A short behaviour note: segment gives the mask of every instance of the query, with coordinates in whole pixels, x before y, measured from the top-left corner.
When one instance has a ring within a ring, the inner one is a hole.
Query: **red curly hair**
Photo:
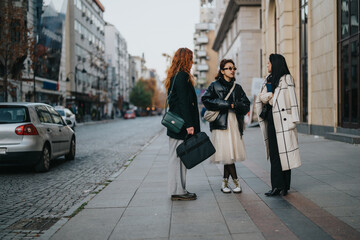
[[[167,76],[164,82],[165,88],[168,90],[170,86],[171,79],[177,72],[182,71],[186,72],[189,76],[189,80],[192,84],[194,87],[195,83],[195,82],[190,72],[193,62],[193,53],[190,49],[186,48],[179,48],[175,53],[170,66],[167,72]]]

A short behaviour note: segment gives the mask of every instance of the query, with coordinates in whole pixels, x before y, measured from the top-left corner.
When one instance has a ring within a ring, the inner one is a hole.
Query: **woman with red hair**
[[[180,48],[175,53],[170,67],[168,70],[164,85],[168,92],[169,100],[169,111],[177,114],[184,119],[185,123],[183,128],[178,134],[168,129],[167,134],[169,137],[169,158],[168,181],[168,189],[171,196],[171,200],[195,200],[197,197],[195,193],[189,193],[186,189],[186,169],[185,167],[176,153],[176,149],[183,141],[187,135],[193,135],[200,132],[199,110],[198,109],[197,98],[194,87],[194,80],[190,72],[193,62],[193,52],[187,48]]]

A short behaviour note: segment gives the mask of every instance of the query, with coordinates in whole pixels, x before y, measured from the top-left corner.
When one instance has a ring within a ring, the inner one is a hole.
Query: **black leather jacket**
[[[227,129],[227,120],[229,111],[234,111],[237,117],[240,134],[243,135],[244,119],[244,115],[248,113],[250,108],[250,102],[241,86],[237,83],[228,100],[223,100],[226,96],[231,88],[235,80],[228,82],[222,78],[219,78],[211,83],[208,88],[205,92],[201,99],[206,109],[210,110],[215,111],[219,110],[220,112],[216,120],[210,123],[210,130],[217,129],[223,130]],[[234,108],[231,110],[231,104],[234,104]]]

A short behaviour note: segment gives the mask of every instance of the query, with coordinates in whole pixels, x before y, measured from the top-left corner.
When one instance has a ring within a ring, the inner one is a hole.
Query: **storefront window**
[[[359,4],[358,0],[338,0],[339,18],[339,23],[338,27],[339,31],[338,44],[339,54],[340,80],[340,97],[341,103],[339,116],[342,127],[353,128],[360,128],[360,117],[359,119],[360,111],[359,105],[360,99],[360,92],[359,87],[360,83],[359,70],[360,66],[359,47],[359,40],[360,36],[359,25]]]
[[[300,33],[301,37],[300,46],[300,51],[301,55],[300,60],[301,70],[300,68],[301,74],[301,115],[303,123],[308,121],[308,46],[307,42],[308,30],[307,22],[308,16],[308,0],[302,0],[300,8],[301,12],[300,16],[301,18]]]

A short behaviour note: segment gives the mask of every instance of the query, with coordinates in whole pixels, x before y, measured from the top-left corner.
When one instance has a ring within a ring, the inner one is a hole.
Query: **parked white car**
[[[55,109],[47,104],[37,103],[0,103],[0,165],[4,166],[27,165],[34,166],[36,171],[41,172],[49,171],[51,160],[64,155],[67,160],[72,160],[75,158],[76,144],[76,137],[74,131],[67,125],[63,119]]]
[[[74,113],[73,113],[67,108],[60,106],[54,106],[55,110],[59,113],[67,124],[74,130],[76,125],[76,118]],[[68,120],[72,121],[71,122],[71,123],[67,121]]]

